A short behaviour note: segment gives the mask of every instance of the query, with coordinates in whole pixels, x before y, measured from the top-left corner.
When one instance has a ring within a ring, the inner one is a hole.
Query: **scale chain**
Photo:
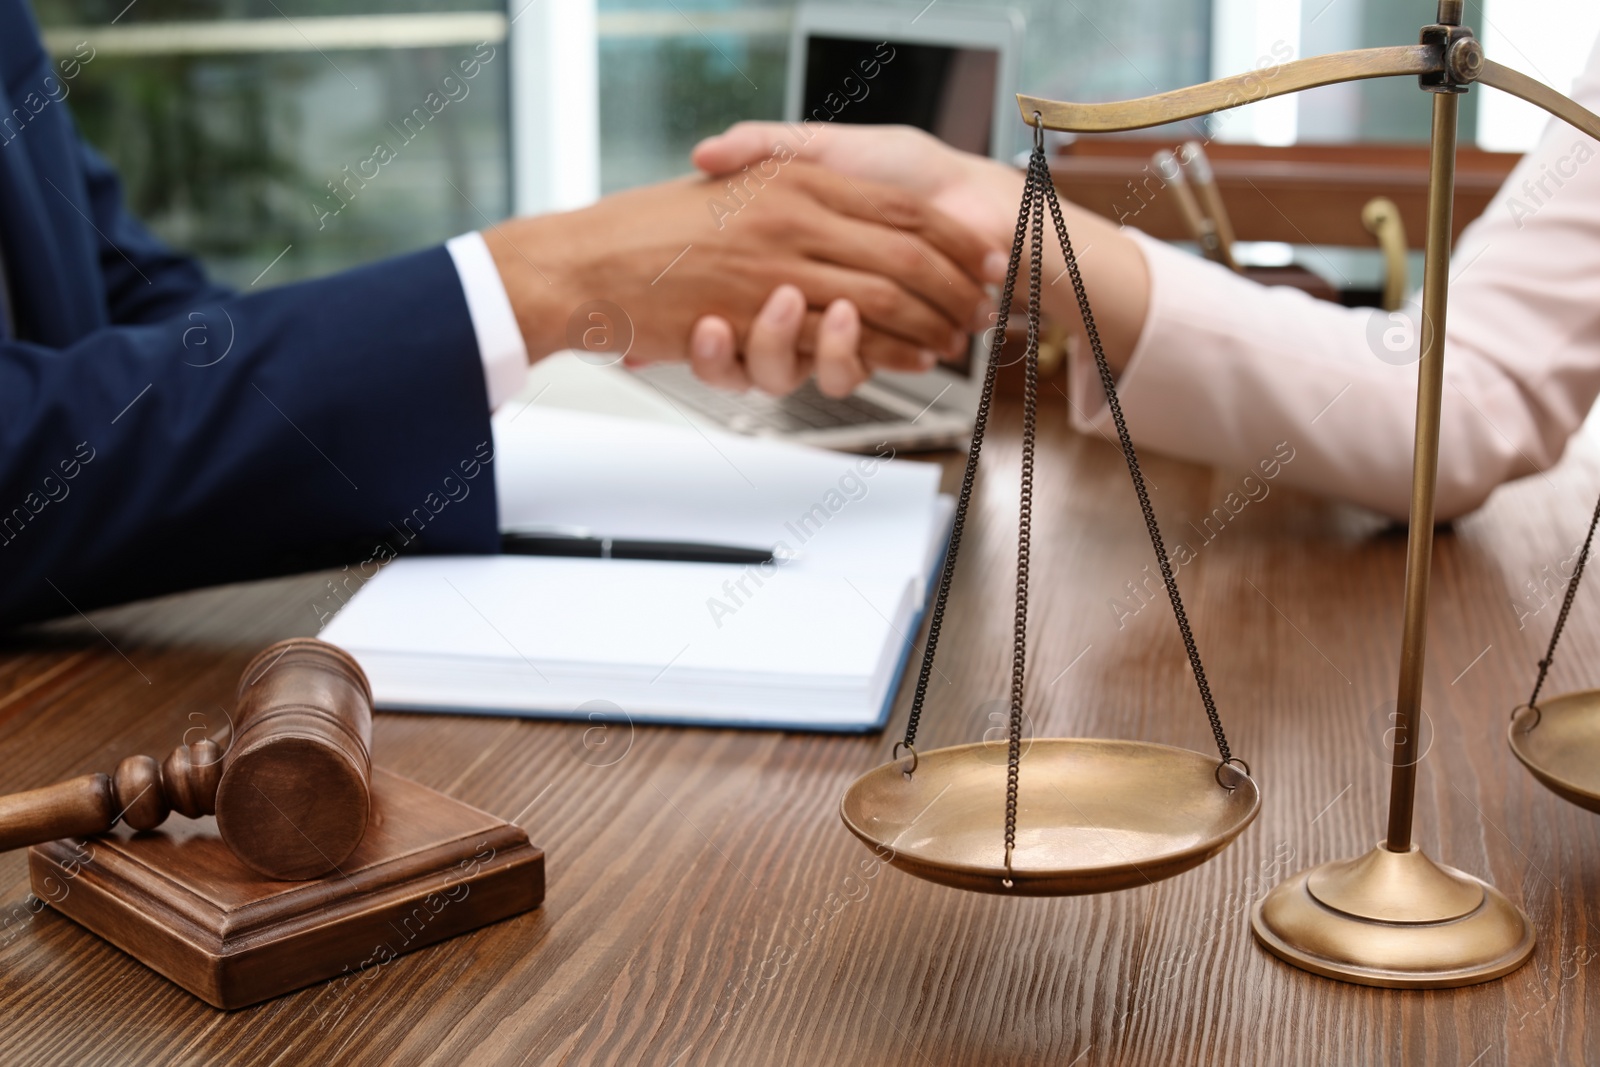
[[[1096,363],[1102,385],[1158,563],[1194,676],[1223,765],[1234,761],[1178,587],[1119,400],[1115,383],[1091,309],[1073,246],[1068,235],[1054,186],[1047,178],[1042,190],[1049,206],[1084,325]]]
[[[1591,549],[1597,526],[1600,522],[1600,500],[1597,501],[1594,513],[1576,563],[1574,573],[1568,584],[1561,608],[1558,614],[1545,657],[1538,662],[1538,674],[1531,694],[1527,702],[1529,708],[1537,710],[1537,699],[1552,665],[1554,655],[1576,595]]]
[[[1029,293],[1026,348],[1024,358],[1025,379],[1016,586],[1010,720],[1009,719],[1005,839],[1005,865],[1009,875],[1014,848],[1019,781],[1026,654],[1026,634],[1031,546],[1031,514],[1037,422],[1037,376],[1044,225],[1042,187],[1051,183],[1042,153],[1042,130],[1036,133],[1036,150],[1030,159],[1028,182],[1035,190],[1032,197]]]
[[[1012,674],[1008,742],[1005,837],[1005,865],[1009,876],[1015,846],[1026,669],[1026,630],[1031,542],[1032,495],[1037,427],[1038,357],[1046,203],[1058,238],[1121,447],[1223,765],[1240,762],[1232,756],[1182,600],[1116,390],[1116,386],[1090,306],[1075,251],[1068,236],[1043,146],[1043,128],[1036,115],[1033,150],[1029,161],[1013,244],[996,320],[968,458],[904,739],[894,748],[906,747],[912,756],[911,774],[916,768],[915,742],[925,702],[992,404],[995,382],[1025,245],[1029,253],[1027,345],[1024,361],[1025,385]]]
[[[1026,238],[1035,190],[1031,179],[1025,186],[1007,273],[991,338],[989,355],[965,470],[952,525],[944,566],[930,619],[929,631],[904,739],[896,745],[896,751],[903,745],[915,755],[915,742],[926,697],[970,502],[990,411],[997,371],[1004,343],[1015,286]]]

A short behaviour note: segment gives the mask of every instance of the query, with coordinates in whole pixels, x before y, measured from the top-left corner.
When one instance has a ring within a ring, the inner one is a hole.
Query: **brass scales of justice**
[[[1261,798],[1247,765],[1230,752],[1128,432],[1044,157],[1043,132],[1119,132],[1158,126],[1324,85],[1372,78],[1414,76],[1433,102],[1421,348],[1390,806],[1386,837],[1364,856],[1329,862],[1293,875],[1255,905],[1250,922],[1257,940],[1284,961],[1319,975],[1367,985],[1420,988],[1461,986],[1504,977],[1531,957],[1536,935],[1527,915],[1490,884],[1423,855],[1412,834],[1433,535],[1459,99],[1475,83],[1487,84],[1540,107],[1598,140],[1600,117],[1530,77],[1489,60],[1462,16],[1463,0],[1439,0],[1436,23],[1422,27],[1419,44],[1331,54],[1140,99],[1079,105],[1019,95],[1021,116],[1034,131],[1034,147],[962,487],[905,737],[894,746],[893,760],[854,781],[841,800],[841,815],[848,828],[892,864],[935,883],[968,890],[1013,895],[1073,895],[1129,889],[1184,872],[1222,852],[1255,818]],[[1040,272],[1047,213],[1057,233],[1138,500],[1218,749],[1217,756],[1146,742],[1080,738],[1023,739],[1029,539],[1037,394]],[[1009,729],[1004,775],[985,742],[918,752],[915,742],[988,419],[1000,351],[1025,250],[1029,267],[1020,520]],[[1600,518],[1598,505],[1530,701],[1513,712],[1509,738],[1515,754],[1541,782],[1569,801],[1600,812],[1600,689],[1537,702]]]

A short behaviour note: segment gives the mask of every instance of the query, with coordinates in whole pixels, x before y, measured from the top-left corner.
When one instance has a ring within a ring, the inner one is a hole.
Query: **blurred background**
[[[779,118],[793,3],[776,0],[366,0],[34,0],[51,52],[78,61],[67,100],[88,139],[122,171],[131,208],[171,243],[198,252],[221,280],[277,284],[426,246],[511,214],[576,206],[607,192],[682,174],[693,142],[742,118]],[[1423,0],[1007,0],[1027,21],[1021,88],[1059,98],[1098,100],[1143,95],[1303,55],[1411,41],[1433,7]],[[1413,85],[1390,81],[1329,88],[1240,110],[1212,129],[1219,139],[1267,144],[1425,140],[1429,113]],[[1569,0],[1491,0],[1467,6],[1491,56],[1566,90],[1600,24],[1600,5]],[[1463,135],[1488,148],[1519,152],[1533,143],[1544,122],[1519,103],[1494,93],[1472,93],[1463,107]],[[372,158],[380,141],[391,158]]]

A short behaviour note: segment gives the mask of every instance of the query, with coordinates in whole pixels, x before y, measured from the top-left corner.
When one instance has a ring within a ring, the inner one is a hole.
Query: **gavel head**
[[[351,656],[335,646],[312,639],[295,639],[276,643],[255,657],[241,675],[234,724],[215,798],[216,821],[223,840],[240,860],[263,875],[284,880],[309,879],[328,873],[346,859],[362,839],[368,823],[370,794],[371,692],[363,671]]]

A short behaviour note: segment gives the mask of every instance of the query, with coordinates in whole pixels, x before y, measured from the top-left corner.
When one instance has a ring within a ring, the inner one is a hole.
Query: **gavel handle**
[[[173,809],[191,818],[213,813],[217,786],[222,772],[223,752],[209,739],[176,748],[162,764],[148,756],[131,756],[121,761],[113,775],[91,774],[30,791],[0,797],[0,852],[63,838],[108,832],[120,820],[136,830],[149,830],[160,824]]]
[[[103,833],[112,828],[119,815],[111,776],[97,772],[41,788],[0,797],[0,851],[7,851],[66,837]]]

